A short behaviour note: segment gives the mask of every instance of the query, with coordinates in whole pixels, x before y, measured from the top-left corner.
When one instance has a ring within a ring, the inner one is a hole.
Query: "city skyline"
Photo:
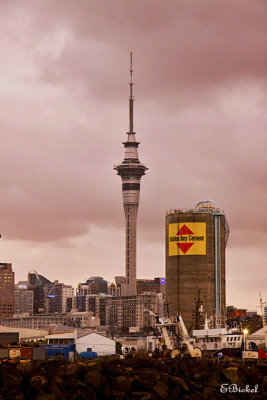
[[[200,3],[190,0],[185,4],[171,1],[167,4],[160,1],[109,2],[61,1],[1,2],[0,42],[2,51],[0,70],[2,78],[0,121],[1,132],[0,213],[0,262],[12,263],[16,281],[23,280],[29,271],[35,269],[44,276],[74,285],[91,275],[99,275],[112,282],[115,275],[124,275],[124,218],[121,206],[121,184],[111,167],[121,158],[121,143],[128,121],[128,54],[133,50],[135,67],[135,125],[138,139],[142,142],[139,156],[151,169],[142,188],[142,200],[138,211],[137,262],[137,279],[163,276],[165,271],[164,220],[166,210],[173,208],[193,208],[200,200],[213,199],[217,207],[224,209],[230,226],[230,235],[226,255],[226,280],[227,304],[255,309],[259,302],[258,293],[266,288],[266,187],[264,181],[266,170],[266,145],[264,137],[264,2],[222,1],[206,0]]]

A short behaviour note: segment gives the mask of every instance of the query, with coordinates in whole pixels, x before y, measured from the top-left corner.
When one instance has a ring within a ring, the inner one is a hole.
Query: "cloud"
[[[24,271],[31,262],[31,247],[44,249],[32,260],[45,269],[44,252],[48,254],[50,265],[54,256],[59,270],[75,261],[83,265],[103,265],[103,273],[118,269],[117,253],[109,267],[104,250],[94,251],[84,244],[90,239],[98,249],[97,238],[107,237],[109,252],[113,238],[112,230],[123,232],[124,222],[121,195],[121,183],[112,166],[123,159],[123,142],[128,128],[128,107],[129,51],[134,53],[135,130],[141,143],[139,150],[140,160],[149,165],[149,170],[142,180],[138,221],[139,253],[138,264],[144,266],[140,270],[161,275],[164,270],[164,216],[167,208],[193,208],[198,201],[210,198],[225,211],[231,230],[228,252],[234,251],[247,272],[250,267],[242,249],[249,247],[256,253],[264,245],[266,194],[265,176],[266,170],[264,127],[264,42],[263,1],[213,1],[209,0],[180,2],[145,1],[46,1],[0,2],[2,21],[0,28],[1,61],[0,72],[2,79],[0,118],[1,159],[0,180],[0,219],[3,238],[14,243],[3,253],[8,259],[15,257],[16,247],[22,259],[14,258]],[[82,251],[83,257],[60,258],[60,251],[70,243],[72,252]],[[124,243],[120,246],[122,265],[124,258]],[[153,262],[148,261],[153,248]],[[23,256],[23,247],[28,256]]]

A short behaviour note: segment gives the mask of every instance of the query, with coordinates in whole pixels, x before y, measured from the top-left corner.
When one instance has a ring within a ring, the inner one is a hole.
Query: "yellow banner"
[[[181,222],[169,224],[169,256],[186,255],[206,255],[206,223],[194,222]]]

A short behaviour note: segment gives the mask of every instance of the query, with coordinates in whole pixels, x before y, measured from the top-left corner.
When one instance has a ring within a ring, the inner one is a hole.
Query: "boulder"
[[[77,376],[79,374],[80,366],[78,364],[70,364],[66,366],[64,373],[65,376],[75,376],[73,375]]]
[[[183,391],[183,392],[187,393],[190,392],[190,388],[189,387],[183,378],[180,378],[172,376],[170,378],[170,382],[175,385],[180,387]]]
[[[115,377],[112,381],[112,390],[116,391],[120,391],[126,393],[130,392],[134,378],[126,377],[122,375],[121,375],[117,377]]]
[[[161,380],[157,382],[157,383],[153,388],[153,390],[161,399],[168,400],[168,386],[164,380]]]
[[[160,375],[158,371],[150,368],[142,370],[140,374],[135,377],[135,381],[134,384],[135,388],[140,389],[147,391],[150,391],[160,378]]]
[[[22,383],[22,377],[18,375],[5,374],[3,377],[2,381],[2,385],[5,387],[10,388],[16,387],[20,387]]]
[[[112,391],[111,396],[112,400],[127,400],[127,396],[126,393],[119,391]]]
[[[136,392],[134,391],[130,393],[130,398],[134,398],[140,400],[144,398],[145,397],[149,397],[149,395],[151,399],[152,397],[152,395],[148,392]]]
[[[262,385],[265,390],[267,390],[267,376],[264,376],[262,379]]]
[[[36,375],[32,377],[31,376],[30,383],[32,387],[38,387],[43,385],[47,383],[47,380],[45,376],[43,375]]]
[[[219,388],[221,387],[220,380],[220,373],[219,375],[218,371],[214,370],[210,375],[207,380],[207,386],[210,387]]]
[[[152,399],[152,395],[149,393],[145,394],[144,396],[142,396],[140,400],[151,400]]]
[[[37,397],[36,396],[36,400],[57,400],[56,396],[53,394],[45,394],[41,395]]]
[[[217,393],[218,395],[218,391],[214,388],[210,387],[205,387],[202,393],[201,398],[204,400],[209,400],[218,398]]]
[[[93,390],[93,388],[87,386],[85,390],[86,400],[97,400],[97,396],[95,390]]]
[[[238,368],[239,367],[228,367],[223,370],[223,374],[232,384],[236,384],[240,386],[241,384],[241,379],[240,374]]]
[[[106,382],[106,385],[105,383],[101,389],[101,399],[104,398],[102,399],[107,399],[111,398],[111,391],[110,387]]]
[[[100,388],[102,384],[102,376],[100,372],[100,370],[98,367],[94,369],[91,369],[87,372],[86,373],[84,377],[84,380],[86,384],[96,390],[96,389],[100,389]]]

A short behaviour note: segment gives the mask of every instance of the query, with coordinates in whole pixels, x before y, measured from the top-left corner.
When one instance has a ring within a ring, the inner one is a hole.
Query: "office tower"
[[[33,315],[33,310],[34,292],[28,288],[28,282],[26,281],[20,281],[15,286],[14,294],[15,300],[15,314],[23,314],[25,313],[29,315]]]
[[[12,317],[14,313],[15,306],[14,295],[14,273],[12,270],[12,263],[0,263],[0,319],[5,318]]]

